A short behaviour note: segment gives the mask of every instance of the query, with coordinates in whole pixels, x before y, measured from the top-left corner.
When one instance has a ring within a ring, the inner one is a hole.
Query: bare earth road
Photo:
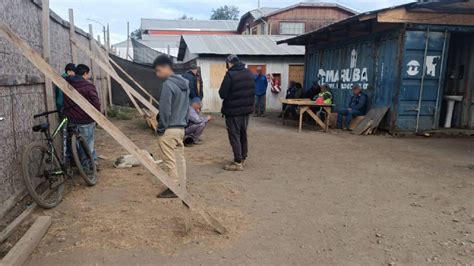
[[[61,205],[55,209],[37,212],[53,216],[53,225],[29,261],[29,265],[286,265],[422,265],[431,264],[454,265],[474,265],[474,139],[394,138],[387,136],[360,137],[337,131],[330,134],[307,130],[298,134],[295,126],[281,126],[276,119],[268,118],[252,119],[250,127],[250,159],[245,172],[231,173],[222,170],[222,166],[231,156],[223,121],[219,118],[211,122],[204,136],[205,145],[186,149],[188,161],[188,177],[191,194],[209,207],[211,211],[232,232],[224,236],[215,235],[197,215],[193,214],[193,230],[188,234],[184,233],[183,218],[186,214],[178,200],[159,200],[155,196],[163,187],[153,182],[150,174],[141,166],[130,169],[115,169],[111,167],[112,161],[125,152],[101,129],[97,141],[98,152],[109,159],[101,162],[102,167],[100,183],[96,187],[88,188],[78,179]],[[115,122],[140,146],[159,157],[156,137],[139,120]]]

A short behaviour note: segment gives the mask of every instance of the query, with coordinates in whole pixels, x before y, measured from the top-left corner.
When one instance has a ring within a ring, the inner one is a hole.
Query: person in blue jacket
[[[268,85],[267,77],[266,76],[263,72],[261,67],[257,67],[257,74],[255,77],[256,88],[255,93],[255,115],[256,117],[260,116],[264,116],[266,101],[266,93]]]
[[[352,94],[351,99],[348,107],[344,109],[339,110],[337,120],[337,128],[345,130],[348,130],[352,117],[362,116],[367,113],[368,105],[368,95],[362,91],[360,85],[356,84],[352,86]],[[345,116],[345,121],[342,120]]]

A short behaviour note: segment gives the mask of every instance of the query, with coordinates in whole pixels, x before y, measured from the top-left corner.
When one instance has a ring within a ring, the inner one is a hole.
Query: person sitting
[[[200,114],[202,105],[200,97],[196,97],[191,100],[191,105],[188,112],[188,124],[185,128],[185,136],[184,140],[185,146],[199,145],[202,144],[201,136],[208,121],[211,120],[211,116],[203,116]]]
[[[321,87],[317,81],[314,81],[312,85],[308,90],[304,92],[304,96],[300,98],[303,98],[315,100],[315,98],[321,91]]]
[[[298,90],[297,86],[296,88],[297,82],[293,81],[289,81],[289,86],[286,93],[285,99],[295,99],[298,91]],[[290,113],[294,118],[297,114],[296,113],[296,107],[291,105],[283,104],[282,107],[282,111],[278,117],[281,118],[283,115],[283,113],[290,112]]]
[[[315,99],[316,104],[321,105],[332,105],[333,103],[333,98],[329,85],[325,84],[321,86],[320,87],[321,91],[318,95],[314,97]],[[318,116],[324,121],[325,121],[326,117],[326,113],[323,109],[323,107],[317,107],[317,110],[312,111],[316,111]]]
[[[348,108],[343,109],[338,111],[337,124],[337,128],[345,130],[348,130],[352,117],[362,116],[366,114],[368,106],[368,98],[367,94],[362,91],[360,85],[356,84],[352,86],[352,91],[353,95],[351,97],[350,102]],[[345,123],[343,123],[343,119],[345,116]]]

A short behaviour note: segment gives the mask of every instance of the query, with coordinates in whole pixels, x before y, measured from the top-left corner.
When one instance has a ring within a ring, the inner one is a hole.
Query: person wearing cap
[[[245,67],[237,55],[229,55],[226,60],[227,70],[219,90],[219,95],[223,101],[221,111],[225,119],[229,140],[233,151],[234,157],[234,161],[224,166],[224,169],[230,171],[243,171],[244,163],[247,158],[248,154],[247,129],[249,121],[249,115],[254,112],[255,82],[255,77],[253,73]]]
[[[367,113],[368,105],[368,95],[362,91],[360,85],[356,84],[352,86],[352,91],[353,95],[351,97],[348,108],[343,109],[338,111],[337,124],[337,128],[345,130],[348,130],[350,124],[353,117],[362,116]],[[345,116],[345,121],[342,120]]]
[[[201,80],[199,76],[199,73],[198,68],[196,64],[191,64],[190,69],[182,76],[189,81],[190,94],[189,96],[190,100],[191,100],[197,97],[201,100],[203,99],[202,81]]]
[[[255,93],[255,115],[256,117],[263,116],[266,108],[266,93],[268,85],[268,81],[266,76],[263,72],[262,67],[258,66],[256,72],[258,73],[255,77],[256,88]]]
[[[55,100],[57,111],[58,109],[61,113],[64,107],[64,96],[63,92],[58,88],[60,87],[55,86],[54,89]],[[72,63],[68,63],[65,67],[64,72],[61,76],[65,79],[68,77],[75,77],[76,65]]]
[[[185,137],[184,142],[186,146],[198,145],[202,144],[201,136],[207,124],[211,119],[211,115],[205,116],[201,116],[201,109],[202,105],[200,97],[195,97],[191,102],[191,106],[189,107],[188,116],[188,123],[185,129]]]

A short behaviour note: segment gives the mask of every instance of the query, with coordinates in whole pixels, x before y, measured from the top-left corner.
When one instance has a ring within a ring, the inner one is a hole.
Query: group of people
[[[86,140],[97,165],[97,153],[94,146],[94,133],[96,125],[95,121],[73,101],[68,97],[64,95],[58,87],[54,87],[55,99],[56,107],[60,116],[67,116],[69,123],[74,124],[77,128],[82,137]],[[101,105],[96,88],[92,82],[90,82],[91,74],[90,68],[84,64],[80,64],[76,65],[72,63],[66,64],[66,66],[62,75],[63,78],[99,111],[101,110]]]
[[[366,114],[368,110],[369,103],[367,94],[363,92],[359,84],[354,84],[352,87],[352,94],[348,106],[337,111],[337,129],[349,130],[349,126],[353,117],[362,116]],[[300,83],[291,80],[285,98],[288,99],[310,99],[316,102],[316,104],[323,105],[333,105],[333,97],[329,85],[325,84],[321,85],[317,82],[314,82],[310,88],[305,91]],[[283,104],[282,109],[283,110],[278,117],[288,114],[293,117],[297,117],[297,106]],[[319,112],[322,119],[326,119],[324,112]]]
[[[184,154],[185,141],[194,144],[202,144],[200,137],[206,124],[212,117],[208,116],[201,116],[201,110],[202,88],[197,77],[197,68],[192,66],[190,72],[183,76],[174,73],[172,60],[168,56],[163,55],[157,57],[153,63],[153,67],[158,78],[164,82],[161,90],[157,132],[159,137],[158,143],[161,150],[165,170],[181,189],[186,189],[186,166]],[[242,171],[248,154],[247,129],[250,114],[254,112],[255,90],[255,76],[245,66],[236,55],[231,55],[225,60],[228,70],[222,82],[219,94],[223,101],[222,108],[222,113],[225,118],[229,139],[234,155],[234,161],[224,166],[224,170],[235,171]],[[175,193],[167,189],[158,195],[159,198],[176,198]]]
[[[157,117],[158,123],[158,145],[161,151],[165,170],[173,181],[182,189],[186,190],[186,161],[184,155],[184,147],[202,144],[201,136],[206,125],[212,118],[201,114],[203,96],[202,81],[199,77],[197,65],[191,65],[190,70],[184,75],[174,74],[172,61],[167,55],[160,55],[154,61],[153,66],[156,75],[163,83],[160,95],[159,113]],[[249,70],[237,55],[229,55],[226,59],[227,70],[219,90],[219,95],[222,100],[222,107],[221,112],[225,119],[229,141],[233,152],[233,161],[225,165],[224,169],[230,171],[243,171],[248,155],[247,129],[249,122],[249,117],[253,112],[257,116],[263,116],[265,111],[265,100],[268,83],[267,78],[260,67],[256,75]],[[86,139],[95,158],[98,158],[94,146],[94,130],[96,125],[93,119],[56,87],[56,103],[59,110],[68,117],[71,122],[77,125],[80,132]],[[100,110],[100,103],[97,90],[90,80],[90,68],[83,64],[67,64],[63,76],[70,84],[98,110]],[[329,86],[315,83],[309,90],[304,91],[302,85],[296,82],[290,82],[290,86],[287,92],[286,98],[310,98],[322,104],[332,104],[333,99]],[[349,106],[338,113],[338,126],[343,128],[343,122],[348,126],[352,117],[365,114],[367,110],[367,95],[361,91],[360,86],[356,85],[352,88],[353,94]],[[159,198],[175,198],[176,196],[171,190],[167,189],[158,195]]]

